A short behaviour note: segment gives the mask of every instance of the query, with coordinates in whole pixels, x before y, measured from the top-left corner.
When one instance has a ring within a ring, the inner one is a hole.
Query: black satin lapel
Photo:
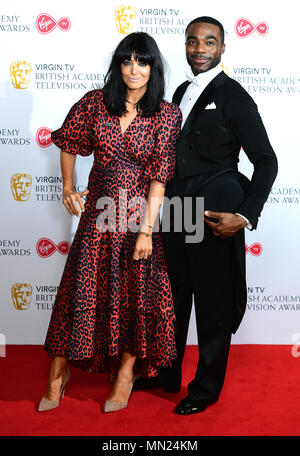
[[[214,100],[214,97],[218,88],[223,85],[227,77],[227,75],[222,71],[212,80],[204,90],[198,99],[191,111],[185,123],[180,136],[181,137],[185,136],[191,129],[194,123],[197,119],[199,115],[206,107],[209,104]]]
[[[186,90],[188,86],[191,82],[190,81],[186,81],[180,85],[176,90],[173,95],[172,102],[176,103],[179,107],[179,105]]]
[[[183,128],[181,132],[181,137],[186,135],[191,129],[193,124],[197,119],[199,115],[212,100],[216,92],[216,88],[212,81],[204,90],[193,107],[188,117],[187,118]]]

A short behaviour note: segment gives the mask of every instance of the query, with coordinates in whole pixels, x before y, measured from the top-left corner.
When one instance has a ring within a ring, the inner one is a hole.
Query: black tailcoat
[[[228,173],[235,173],[244,190],[245,198],[236,211],[247,218],[255,229],[264,204],[277,174],[277,159],[270,143],[264,126],[254,101],[239,83],[229,77],[222,71],[206,87],[196,102],[185,123],[176,146],[176,178],[166,186],[166,196],[201,194],[201,189],[218,176]],[[234,240],[237,263],[234,298],[234,307],[235,311],[232,332],[236,332],[239,326],[245,311],[247,298],[245,272],[245,251],[244,228],[234,235]],[[238,171],[238,164],[241,147],[254,167],[251,181]],[[179,104],[190,82],[186,81],[178,87],[173,96],[173,102]],[[212,103],[216,104],[216,109],[204,109]]]

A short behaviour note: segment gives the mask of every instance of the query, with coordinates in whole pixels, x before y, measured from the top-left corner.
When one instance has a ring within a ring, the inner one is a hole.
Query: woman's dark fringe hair
[[[156,112],[160,112],[160,104],[163,99],[165,88],[163,59],[155,41],[151,36],[143,32],[134,32],[125,37],[119,44],[116,49],[113,56],[108,70],[104,80],[104,85],[102,89],[105,104],[109,114],[121,116],[127,112],[125,103],[126,99],[126,86],[122,79],[121,70],[121,63],[131,59],[132,54],[134,54],[135,59],[142,63],[149,64],[151,68],[150,77],[147,85],[147,89],[144,95],[137,104],[137,110],[142,109],[142,116],[147,117],[153,116]]]

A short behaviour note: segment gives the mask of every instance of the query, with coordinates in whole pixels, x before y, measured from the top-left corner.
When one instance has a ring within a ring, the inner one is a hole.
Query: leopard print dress
[[[167,271],[159,218],[158,227],[152,238],[153,251],[148,259],[132,260],[137,233],[129,230],[119,230],[121,216],[131,218],[139,204],[139,197],[147,200],[151,178],[166,183],[175,178],[175,143],[180,132],[181,116],[179,108],[174,103],[162,102],[161,111],[152,117],[146,118],[139,112],[123,134],[118,116],[108,115],[101,90],[93,90],[84,95],[70,110],[61,128],[51,133],[51,140],[63,151],[84,156],[94,153],[94,162],[90,172],[85,206],[67,258],[54,304],[44,346],[51,358],[57,355],[65,356],[70,364],[91,373],[108,372],[110,380],[114,380],[123,350],[136,354],[135,374],[150,378],[156,376],[158,366],[170,366],[172,359],[176,358],[175,331],[175,317],[170,283]],[[109,220],[106,231],[98,229],[97,218],[105,210],[96,203],[102,196],[114,202],[115,229],[111,229]],[[120,204],[120,192],[130,201],[137,201],[136,206]]]

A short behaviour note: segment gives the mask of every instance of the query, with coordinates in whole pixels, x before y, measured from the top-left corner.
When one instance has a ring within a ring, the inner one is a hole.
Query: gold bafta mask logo
[[[21,173],[17,173],[11,176],[11,188],[13,196],[16,201],[27,201],[29,198],[31,190],[32,179],[31,175],[25,173],[25,174]]]
[[[134,6],[127,6],[121,5],[115,9],[115,20],[118,32],[124,34],[128,34],[132,32],[134,28],[135,24],[136,10]]]
[[[228,77],[230,74],[230,70],[229,66],[222,64],[221,66],[223,70],[227,75]]]
[[[32,285],[27,283],[16,283],[12,285],[11,290],[11,295],[14,305],[14,307],[18,310],[28,310],[29,307],[31,303],[31,299],[33,290]]]
[[[17,89],[27,89],[30,81],[31,75],[31,70],[32,68],[30,63],[25,61],[15,61],[11,63],[10,68],[10,73],[13,86]]]

